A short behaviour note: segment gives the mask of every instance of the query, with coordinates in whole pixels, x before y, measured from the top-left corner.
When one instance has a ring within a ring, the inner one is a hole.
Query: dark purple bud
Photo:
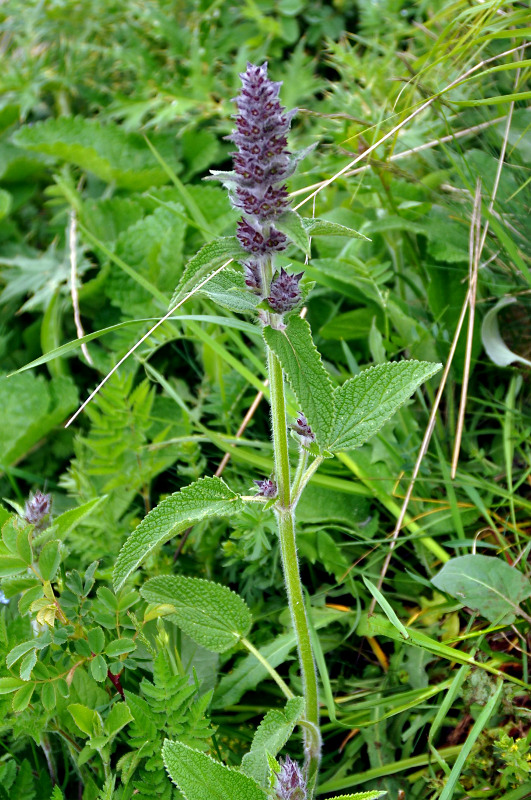
[[[294,431],[302,437],[310,441],[315,441],[315,435],[312,430],[305,416],[302,412],[299,412],[295,424],[292,426]]]
[[[262,256],[285,249],[287,242],[287,237],[282,233],[271,227],[268,233],[268,237],[266,240],[261,231],[252,225],[243,217],[237,224],[237,237],[243,249],[256,256]]]
[[[301,300],[300,283],[303,273],[293,274],[288,274],[282,267],[280,273],[276,273],[272,281],[270,291],[270,296],[267,298],[270,306],[276,313],[284,313],[289,311],[296,307]]]
[[[269,479],[262,480],[253,480],[254,484],[258,487],[259,491],[258,494],[268,499],[276,497],[277,493],[277,486],[275,482]]]
[[[250,290],[257,294],[262,294],[262,286],[260,266],[259,262],[252,260],[243,263],[245,283]]]
[[[306,800],[307,796],[307,788],[300,768],[298,764],[287,755],[285,760],[280,762],[281,766],[280,772],[276,776],[275,794],[278,800]]]
[[[25,505],[24,516],[27,522],[37,527],[41,526],[46,517],[48,516],[51,510],[51,495],[42,493],[41,491],[37,490],[28,500]]]

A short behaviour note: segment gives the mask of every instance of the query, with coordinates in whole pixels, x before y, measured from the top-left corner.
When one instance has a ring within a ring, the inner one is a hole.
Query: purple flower
[[[275,312],[280,313],[288,312],[297,306],[301,299],[301,295],[299,283],[303,275],[303,272],[296,274],[289,274],[281,267],[281,271],[274,276],[271,284],[269,297],[267,298],[270,306]]]
[[[277,486],[275,482],[269,479],[262,480],[253,480],[254,484],[258,487],[259,491],[258,494],[268,499],[274,498],[277,494]]]
[[[43,493],[38,490],[34,494],[30,496],[25,505],[24,516],[27,522],[39,528],[43,522],[49,514],[51,510],[51,495]]]
[[[280,771],[276,777],[276,784],[275,789],[277,800],[306,800],[307,796],[307,791],[305,782],[300,768],[298,764],[287,755],[286,759],[282,762]]]
[[[236,130],[227,138],[236,144],[237,150],[233,155],[234,170],[229,179],[231,202],[244,213],[237,226],[237,237],[243,249],[253,256],[252,261],[245,264],[245,279],[249,288],[264,297],[268,294],[270,288],[261,286],[261,264],[274,253],[286,249],[288,237],[274,227],[274,221],[288,209],[289,205],[287,186],[283,182],[293,171],[293,160],[287,146],[287,135],[294,112],[286,112],[279,102],[280,83],[272,82],[267,75],[267,64],[258,67],[248,63],[246,72],[241,74],[242,90],[235,100],[239,113],[235,115]]]
[[[298,417],[297,415],[296,423],[292,426],[294,431],[309,442],[315,441],[315,435],[312,430],[305,416],[302,412],[299,412]]]

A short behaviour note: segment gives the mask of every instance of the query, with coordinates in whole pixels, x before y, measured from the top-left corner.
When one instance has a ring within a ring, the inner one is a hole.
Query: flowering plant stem
[[[270,387],[273,442],[276,478],[278,490],[278,498],[274,509],[278,524],[282,562],[288,601],[296,637],[302,678],[306,720],[312,727],[304,730],[308,794],[310,798],[316,780],[320,756],[320,738],[318,734],[319,718],[319,699],[316,669],[313,654],[306,608],[297,555],[295,528],[295,505],[291,499],[290,472],[284,388],[284,378],[281,366],[275,354],[268,347],[268,363]]]

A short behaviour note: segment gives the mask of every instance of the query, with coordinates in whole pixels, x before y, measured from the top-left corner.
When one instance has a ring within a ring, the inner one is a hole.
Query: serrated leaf
[[[51,581],[54,579],[61,562],[60,542],[58,540],[54,540],[47,543],[43,548],[40,554],[38,562],[39,570],[43,579],[46,581]]]
[[[301,409],[304,413],[320,446],[325,447],[332,434],[334,418],[334,401],[331,381],[323,365],[319,354],[314,345],[309,324],[297,314],[292,314],[284,331],[280,331],[267,326],[264,330],[264,338],[279,360],[298,401]]]
[[[294,697],[287,702],[284,710],[273,709],[268,712],[257,729],[253,738],[250,752],[246,753],[242,760],[242,771],[262,786],[266,786],[269,767],[268,756],[275,757],[286,743],[291,735],[295,726],[304,714],[304,699],[300,697]]]
[[[477,611],[488,620],[500,624],[512,624],[521,611],[519,603],[531,596],[531,581],[518,570],[499,558],[480,554],[471,554],[450,559],[431,581],[439,590],[449,594],[463,604]]]
[[[94,724],[99,715],[93,710],[82,704],[77,703],[68,705],[68,710],[78,728],[88,736],[92,736],[94,729]]]
[[[9,676],[0,678],[0,695],[8,694],[13,692],[26,684],[23,680],[16,677]]]
[[[287,235],[289,239],[307,255],[310,256],[310,241],[308,233],[302,219],[298,213],[290,209],[275,219],[274,224],[275,228]]]
[[[134,133],[126,133],[121,126],[112,123],[102,124],[100,120],[61,117],[21,128],[14,136],[15,143],[20,147],[49,155],[68,163],[74,164],[96,175],[108,183],[114,183],[120,187],[142,191],[150,187],[168,183],[168,177],[162,168],[155,160],[141,135]],[[165,150],[165,156],[174,161],[171,156],[171,140],[166,137],[156,142],[157,150]]]
[[[15,713],[19,713],[25,709],[29,704],[35,688],[35,683],[31,682],[26,684],[15,692],[12,701],[12,708]]]
[[[4,555],[0,555],[0,577],[7,577],[19,574],[27,569],[26,562],[16,556]]]
[[[29,681],[32,671],[37,659],[37,655],[34,649],[27,653],[21,661],[19,670],[20,676],[23,681]]]
[[[162,750],[162,755],[165,767],[170,777],[183,794],[187,800],[264,800],[266,796],[256,782],[242,773],[213,760],[210,756],[189,747],[179,742],[172,742],[166,738]]]
[[[171,604],[176,610],[170,617],[184,632],[198,644],[214,652],[223,652],[237,644],[239,640],[249,632],[252,622],[251,613],[245,602],[236,594],[226,587],[206,580],[179,576],[158,576],[147,581],[141,589],[141,594],[148,602]]]
[[[48,682],[43,684],[41,692],[41,701],[45,710],[50,711],[55,709],[57,700],[56,697],[54,683]]]
[[[105,642],[105,638],[103,630],[99,626],[88,631],[87,634],[88,643],[91,651],[97,654],[102,652],[104,648]]]
[[[358,447],[362,445],[378,432],[411,395],[419,385],[440,370],[441,365],[427,362],[404,361],[379,365],[365,370],[346,382],[334,392],[336,415],[333,432],[327,447],[332,451],[336,451]]]
[[[166,498],[151,511],[147,515],[127,540],[120,551],[113,573],[114,589],[118,590],[129,576],[156,547],[166,542],[192,524],[208,517],[217,516],[229,516],[242,510],[244,505],[240,498],[219,478],[202,478]]]
[[[219,305],[236,313],[255,312],[260,299],[257,295],[253,294],[245,284],[243,273],[226,267],[222,272],[215,276],[200,290],[199,294],[207,296]]]
[[[363,234],[353,229],[334,222],[319,218],[301,218],[306,231],[309,236],[341,236],[353,238],[363,239],[367,241],[372,241]]]
[[[111,657],[116,657],[134,651],[136,648],[136,644],[133,639],[125,637],[123,638],[119,638],[109,642],[105,648],[105,654]]]
[[[239,260],[248,258],[248,254],[241,247],[237,238],[233,236],[220,238],[204,245],[199,251],[187,264],[171,300],[170,307],[174,305],[194,289],[211,273],[229,259]]]
[[[105,660],[101,654],[97,654],[92,660],[90,664],[91,673],[93,677],[97,682],[101,683],[106,679],[107,675],[107,665]]]
[[[107,735],[113,737],[126,725],[133,720],[133,715],[125,702],[117,702],[112,708],[104,723],[104,730]]]

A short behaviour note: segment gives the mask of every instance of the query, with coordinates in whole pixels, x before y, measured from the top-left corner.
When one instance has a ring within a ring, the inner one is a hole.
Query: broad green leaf
[[[237,644],[239,640],[249,632],[252,622],[251,613],[245,602],[236,594],[226,587],[207,580],[178,576],[158,576],[147,581],[141,589],[142,596],[150,603],[173,605],[175,613],[168,617],[198,644],[214,652],[223,652]]]
[[[255,312],[260,299],[257,295],[253,294],[245,284],[243,273],[228,267],[214,277],[200,290],[200,294],[206,295],[217,304],[236,313]]]
[[[90,119],[61,117],[21,128],[15,135],[14,140],[19,147],[50,155],[62,161],[76,165],[96,175],[108,183],[114,183],[120,187],[142,191],[150,187],[167,183],[168,178],[165,172],[156,162],[141,135],[134,133],[126,133],[122,127],[112,123],[102,124],[100,120]],[[168,136],[157,141],[157,149],[162,148],[171,161],[171,142]]]
[[[324,448],[332,435],[334,416],[334,401],[331,381],[323,365],[319,354],[314,345],[309,324],[297,314],[292,314],[289,319],[286,329],[282,331],[267,326],[264,330],[264,337],[268,345],[278,358],[292,388],[302,411],[304,412],[320,446]]]
[[[250,752],[246,753],[243,758],[241,767],[243,772],[264,787],[267,782],[269,766],[268,761],[268,755],[275,757],[284,746],[290,737],[295,726],[304,714],[304,699],[300,697],[294,697],[287,702],[284,710],[272,709],[266,715],[255,732]]]
[[[136,644],[133,639],[125,637],[113,640],[106,645],[104,653],[110,657],[116,657],[134,651],[136,648]]]
[[[50,632],[47,630],[42,636],[19,644],[12,648],[6,657],[6,665],[9,670],[23,655],[24,655],[32,649],[40,650],[50,645],[51,641]]]
[[[24,710],[28,706],[35,688],[35,683],[31,682],[32,683],[27,683],[21,688],[17,690],[13,696],[12,703],[12,708],[15,713],[19,713]]]
[[[380,365],[366,369],[334,391],[336,414],[333,432],[327,445],[330,450],[337,451],[361,446],[379,431],[383,426],[406,401],[420,384],[439,371],[441,365],[427,362],[403,361]]]
[[[166,739],[162,749],[162,757],[169,776],[187,800],[265,800],[266,795],[254,780],[240,772],[215,761],[211,757],[184,744]]]
[[[88,643],[91,651],[97,654],[102,652],[104,648],[105,642],[104,632],[99,626],[88,631],[87,634]]]
[[[7,191],[3,189],[0,189],[0,219],[6,216],[9,212],[11,208],[12,204],[12,195]]]
[[[29,680],[33,669],[36,663],[37,657],[36,651],[33,649],[27,653],[21,661],[19,671],[21,679],[25,681]]]
[[[43,579],[46,581],[52,581],[54,578],[61,562],[61,556],[60,543],[58,540],[54,540],[47,543],[43,548],[40,554],[38,562],[39,570]]]
[[[105,660],[102,655],[97,655],[91,660],[90,665],[91,673],[93,677],[97,682],[101,683],[106,679],[107,675],[107,665]]]
[[[27,568],[26,562],[16,556],[6,555],[0,555],[0,578],[3,577],[13,576],[26,570]]]
[[[104,723],[104,730],[107,735],[113,737],[128,723],[133,720],[133,716],[125,702],[117,702],[114,705]]]
[[[9,676],[0,678],[0,695],[8,694],[13,692],[25,685],[25,683],[23,680],[16,677]]]
[[[54,684],[50,682],[46,682],[42,687],[41,694],[41,699],[43,706],[47,711],[53,711],[56,707],[57,701]]]
[[[129,576],[156,547],[168,541],[194,523],[211,516],[227,516],[240,512],[244,507],[243,502],[220,478],[202,478],[166,498],[147,515],[127,540],[120,551],[113,573],[114,589],[118,590]]]
[[[531,581],[518,570],[510,566],[500,558],[478,554],[471,554],[450,559],[431,581],[439,590],[451,595],[464,605],[476,610],[491,622],[502,624],[512,624],[517,616],[521,614],[519,603],[531,596]]]
[[[206,243],[187,264],[170,303],[171,307],[193,290],[211,273],[229,259],[238,260],[248,258],[248,253],[242,250],[237,238],[234,236],[222,238]]]
[[[320,218],[303,218],[302,221],[308,235],[311,236],[340,236],[363,239],[370,241],[370,239],[361,233],[343,225]]]
[[[280,216],[275,219],[274,223],[274,227],[288,236],[291,241],[307,255],[310,256],[310,241],[308,233],[302,219],[296,211],[290,209]]]
[[[99,715],[95,711],[82,704],[76,703],[68,705],[68,710],[78,728],[88,736],[92,736],[94,729],[94,724]]]

